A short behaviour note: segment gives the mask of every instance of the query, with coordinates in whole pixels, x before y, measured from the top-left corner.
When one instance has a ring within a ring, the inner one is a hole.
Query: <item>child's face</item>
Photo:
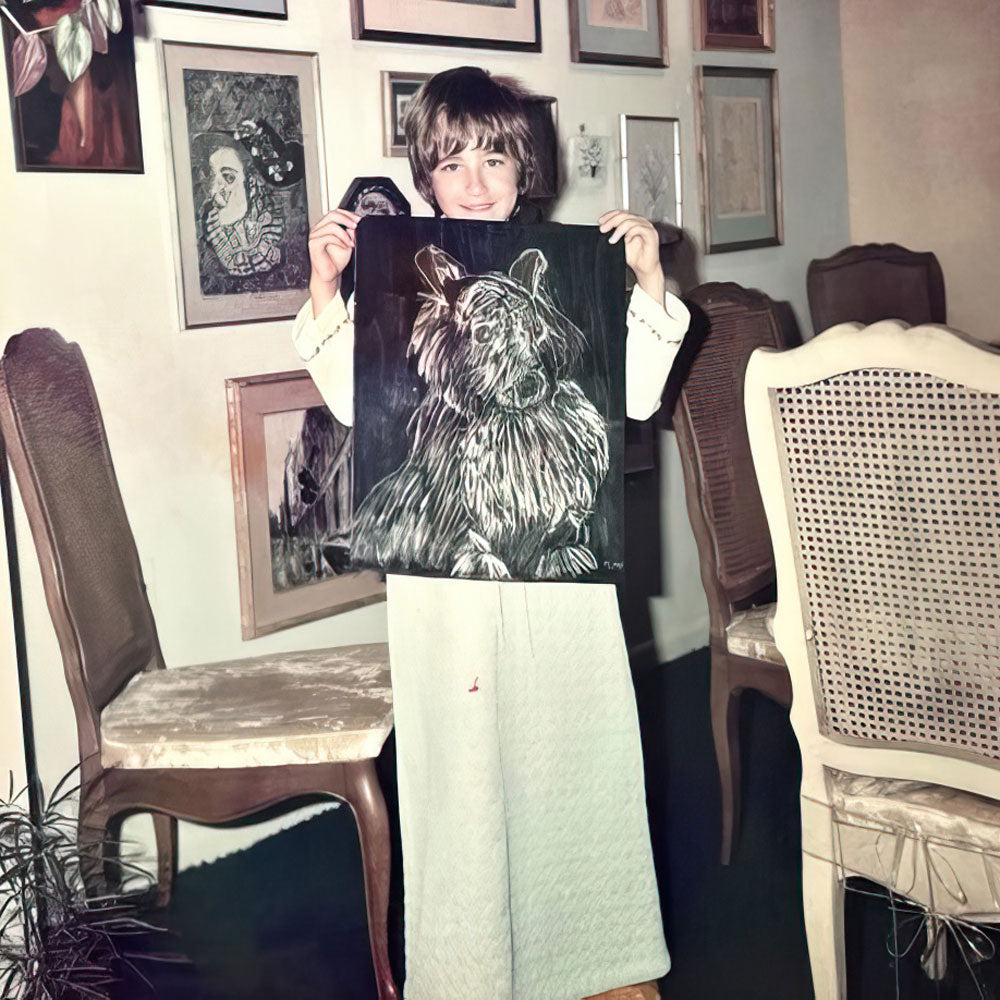
[[[431,182],[436,201],[443,215],[450,219],[506,221],[512,213],[518,197],[518,166],[512,156],[477,147],[468,147],[440,161],[431,173]]]

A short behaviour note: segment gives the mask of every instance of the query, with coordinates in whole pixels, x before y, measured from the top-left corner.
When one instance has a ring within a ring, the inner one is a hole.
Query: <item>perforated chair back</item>
[[[766,523],[751,460],[743,410],[742,385],[746,365],[753,350],[762,346],[778,348],[790,345],[776,318],[773,300],[759,291],[745,289],[734,283],[706,283],[692,290],[687,297],[702,343],[681,388],[673,421],[684,469],[688,511],[697,538],[704,577],[715,578],[721,599],[731,604],[746,599],[774,580],[774,565]]]
[[[896,244],[867,244],[848,247],[830,257],[811,261],[807,271],[807,291],[813,327],[817,333],[839,323],[854,321],[868,325],[884,319],[898,318],[912,325],[946,322],[945,289],[942,269],[933,252],[915,252]]]
[[[32,329],[10,338],[0,362],[0,423],[40,559],[47,604],[57,633],[78,718],[89,715],[95,727],[97,714],[132,676],[150,666],[162,666],[155,627],[146,595],[133,536],[125,513],[94,388],[79,345],[68,343],[53,330]]]
[[[748,369],[746,391],[751,440],[777,558],[779,601],[774,633],[793,677],[795,728],[810,724],[825,738],[848,745],[920,750],[949,756],[1000,764],[1000,356],[945,328],[885,322],[865,328],[849,323],[824,333],[800,349],[780,355],[755,354]],[[911,772],[898,777],[919,777],[920,764],[910,761]]]

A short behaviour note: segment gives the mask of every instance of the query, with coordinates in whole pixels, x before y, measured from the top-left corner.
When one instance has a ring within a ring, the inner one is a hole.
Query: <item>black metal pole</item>
[[[0,501],[2,505],[4,531],[7,552],[16,660],[22,720],[22,727],[29,810],[30,816],[37,829],[43,814],[43,793],[38,771],[34,737],[22,599],[10,475],[5,444],[0,436]]]

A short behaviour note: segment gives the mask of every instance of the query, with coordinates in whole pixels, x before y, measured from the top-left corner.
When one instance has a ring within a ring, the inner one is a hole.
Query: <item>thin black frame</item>
[[[281,13],[244,10],[234,8],[213,6],[209,3],[188,2],[188,0],[141,0],[141,6],[152,6],[195,11],[207,13],[286,21],[288,20],[287,0],[280,0],[285,10]]]
[[[366,28],[364,22],[364,0],[351,0],[351,15],[352,37],[359,40],[474,48],[527,52],[542,52],[542,41],[540,15],[540,0],[533,0],[535,42],[523,42],[486,39],[474,36],[457,36]]]

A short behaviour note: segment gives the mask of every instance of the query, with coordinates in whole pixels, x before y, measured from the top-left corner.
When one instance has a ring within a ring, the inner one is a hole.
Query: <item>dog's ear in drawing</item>
[[[414,259],[416,266],[429,289],[432,297],[448,302],[453,300],[453,289],[457,282],[466,277],[466,271],[461,264],[444,251],[432,244],[419,249]]]
[[[511,265],[507,275],[527,288],[532,297],[537,296],[542,277],[548,267],[547,260],[540,250],[533,248],[529,248],[521,253]]]

